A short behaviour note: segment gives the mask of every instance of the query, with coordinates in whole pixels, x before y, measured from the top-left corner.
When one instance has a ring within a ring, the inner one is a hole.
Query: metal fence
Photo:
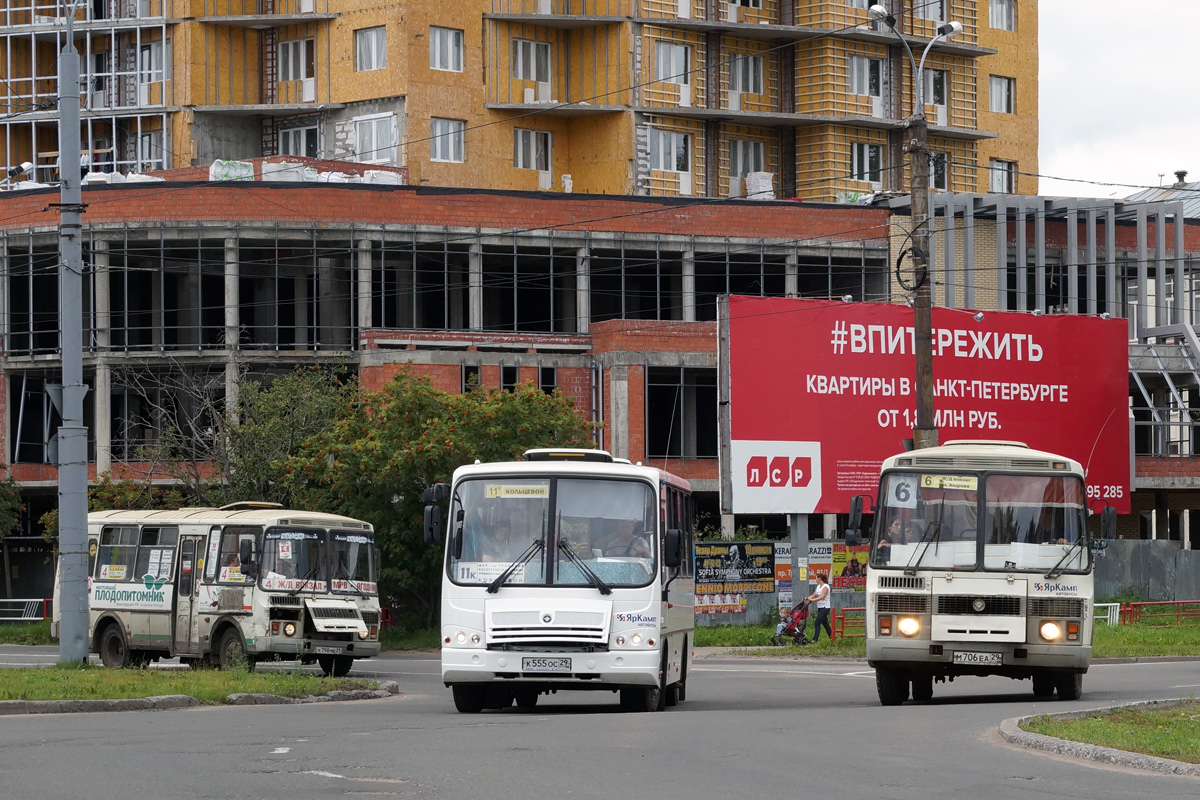
[[[40,621],[51,618],[52,606],[52,600],[48,598],[38,598],[34,599],[0,599],[0,623]]]

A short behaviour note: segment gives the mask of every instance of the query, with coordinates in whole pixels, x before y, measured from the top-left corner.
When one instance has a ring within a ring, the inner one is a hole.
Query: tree
[[[381,586],[384,594],[409,596],[424,606],[431,622],[436,616],[440,586],[441,549],[424,545],[422,533],[423,489],[436,483],[449,481],[455,467],[475,461],[497,461],[517,459],[526,448],[553,446],[592,446],[593,424],[583,418],[559,392],[549,396],[527,382],[511,392],[488,389],[450,395],[405,369],[379,391],[348,397],[330,431],[310,439],[305,453],[287,464],[296,494],[306,508],[335,511],[373,523],[382,556]]]
[[[0,470],[7,474],[0,482],[0,536],[7,535],[18,528],[21,514],[25,511],[25,505],[21,497],[19,484],[13,479],[4,465],[0,465]]]
[[[225,482],[218,493],[224,502],[244,500],[262,500],[291,505],[290,484],[284,480],[284,466],[290,458],[296,456],[309,438],[326,430],[333,421],[332,413],[357,392],[357,379],[344,377],[337,368],[325,366],[311,366],[297,369],[265,385],[260,381],[247,380],[240,386],[237,424],[230,426],[226,435],[225,462],[220,469]]]
[[[119,471],[124,475],[142,474],[145,484],[155,475],[173,478],[186,501],[200,506],[217,506],[240,500],[267,500],[287,504],[289,498],[282,478],[282,465],[308,437],[325,429],[332,420],[331,413],[345,394],[355,391],[355,380],[345,378],[336,366],[306,366],[269,380],[267,376],[254,377],[240,368],[234,380],[238,400],[231,414],[227,409],[225,370],[197,369],[175,364],[161,373],[127,369],[115,373],[115,383],[131,388],[138,399],[139,412],[122,421],[123,429],[144,432],[131,452],[130,462]]]

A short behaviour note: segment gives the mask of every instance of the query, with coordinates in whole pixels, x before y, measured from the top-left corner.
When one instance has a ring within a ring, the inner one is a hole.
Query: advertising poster
[[[869,551],[869,545],[859,545],[849,548],[843,543],[834,542],[830,578],[829,582],[832,589],[837,590],[851,590],[865,593],[867,562]]]
[[[793,591],[791,558],[792,546],[790,542],[775,542],[775,577],[778,599],[778,603],[781,608],[789,608],[793,603]]]
[[[701,542],[695,545],[696,595],[725,595],[776,592],[774,542],[722,542]]]
[[[846,513],[853,495],[877,493],[881,460],[902,451],[915,423],[915,359],[912,309],[900,304],[839,302],[734,296],[729,299],[728,379],[729,389],[728,459],[722,463],[724,485],[723,506],[735,513]],[[935,421],[941,443],[956,439],[1009,440],[1074,459],[1086,468],[1088,497],[1109,501],[1122,515],[1130,511],[1129,399],[1127,381],[1112,379],[1128,373],[1127,322],[1121,319],[990,311],[977,316],[960,309],[934,308],[932,338]]]
[[[702,614],[733,613],[746,613],[747,603],[745,596],[741,594],[727,594],[707,595],[696,594],[695,613]]]
[[[830,540],[809,541],[807,578],[810,586],[815,586],[815,573],[823,570],[827,575],[831,574],[834,541]]]

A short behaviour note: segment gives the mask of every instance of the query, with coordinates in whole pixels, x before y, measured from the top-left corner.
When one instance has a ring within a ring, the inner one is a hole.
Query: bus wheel
[[[877,668],[876,673],[877,692],[882,705],[887,706],[901,705],[908,698],[909,690],[909,681],[904,674],[896,670]]]
[[[659,686],[646,688],[642,687],[620,690],[620,701],[622,710],[636,712],[652,712],[660,710],[666,702],[663,691]]]
[[[1033,692],[1034,696],[1040,698],[1046,698],[1054,695],[1055,685],[1055,681],[1054,676],[1046,673],[1036,673],[1032,676]]]
[[[317,660],[320,667],[325,676],[330,676],[340,678],[348,674],[351,669],[353,662],[353,658],[345,656],[318,656]]]
[[[1082,673],[1072,673],[1057,676],[1056,686],[1060,700],[1079,700],[1082,694]]]
[[[247,656],[239,631],[231,626],[222,637],[218,654],[218,660],[219,668],[223,670],[229,670],[240,664],[245,667],[247,671],[254,672],[255,661]]]
[[[104,631],[101,637],[100,648],[100,656],[102,664],[106,667],[112,669],[120,669],[127,668],[131,663],[130,652],[119,625],[114,623],[109,625]]]
[[[474,714],[482,711],[485,697],[484,687],[472,685],[453,685],[452,691],[455,707],[461,713],[469,713]]]
[[[516,706],[520,708],[531,708],[536,706],[539,698],[539,694],[536,690],[528,689],[523,690],[518,690],[514,692]]]
[[[921,675],[913,678],[911,683],[913,700],[917,701],[926,702],[931,700],[933,696],[933,677],[930,675]]]
[[[689,651],[689,644],[688,639],[685,635],[683,642],[683,647],[681,653],[681,675],[676,687],[676,703],[683,703],[686,699],[686,692],[687,670]]]

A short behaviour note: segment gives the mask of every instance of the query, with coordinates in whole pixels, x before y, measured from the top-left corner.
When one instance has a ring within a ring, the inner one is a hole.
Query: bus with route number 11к
[[[536,704],[540,695],[569,689],[618,692],[623,710],[652,712],[685,700],[694,620],[694,579],[692,567],[692,500],[689,482],[664,471],[634,464],[599,450],[543,449],[527,451],[521,461],[465,465],[455,470],[451,485],[438,484],[426,490],[425,536],[431,544],[442,537],[441,502],[449,501],[441,603],[442,677],[460,713]]]
[[[924,702],[932,697],[934,683],[965,676],[997,675],[1032,680],[1034,696],[1078,700],[1090,661],[1094,615],[1093,556],[1115,532],[1116,509],[1106,505],[1101,514],[1101,539],[1095,540],[1089,532],[1084,470],[1078,462],[1012,441],[951,441],[940,447],[920,449],[890,457],[883,462],[869,556],[866,589],[866,651],[869,664],[875,669],[878,695],[882,705],[897,705],[910,698]],[[846,544],[857,544],[863,496],[853,500]]]

